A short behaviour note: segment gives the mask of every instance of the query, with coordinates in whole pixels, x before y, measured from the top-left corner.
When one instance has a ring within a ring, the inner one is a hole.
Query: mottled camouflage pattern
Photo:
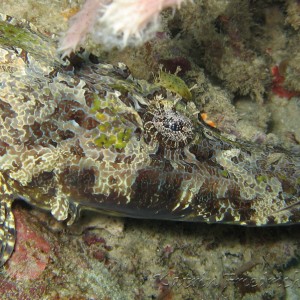
[[[233,140],[207,125],[199,118],[195,104],[191,101],[187,104],[159,85],[133,79],[126,67],[121,64],[117,67],[96,62],[94,58],[84,54],[72,65],[59,60],[55,48],[55,44],[51,39],[40,34],[30,24],[1,15],[0,20],[0,176],[1,191],[0,208],[0,265],[4,264],[13,250],[15,237],[14,218],[11,209],[13,199],[20,198],[37,207],[50,211],[57,220],[74,220],[79,208],[95,209],[110,214],[141,218],[229,223],[247,225],[292,224],[300,221],[299,200],[300,181],[299,176],[300,158],[283,150],[270,147],[261,148],[252,144]]]

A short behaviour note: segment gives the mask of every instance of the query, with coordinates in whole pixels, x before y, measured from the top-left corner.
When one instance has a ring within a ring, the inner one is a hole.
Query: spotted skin
[[[296,223],[300,221],[299,197],[300,183],[300,156],[270,146],[260,147],[241,141],[234,141],[203,122],[196,112],[200,111],[192,101],[181,101],[179,96],[157,82],[152,84],[142,80],[133,79],[125,65],[114,66],[97,62],[95,58],[84,52],[73,58],[71,63],[61,61],[56,53],[56,45],[51,39],[42,35],[30,24],[0,14],[0,194],[0,265],[4,264],[12,253],[15,239],[15,226],[11,206],[14,199],[23,199],[33,206],[50,211],[57,220],[73,222],[81,209],[92,209],[108,214],[140,218],[194,221],[212,223],[219,222],[243,225],[271,225]]]

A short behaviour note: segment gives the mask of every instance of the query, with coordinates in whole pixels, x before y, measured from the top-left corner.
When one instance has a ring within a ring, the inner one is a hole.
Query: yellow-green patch
[[[228,178],[229,174],[230,173],[226,170],[221,170],[220,173],[221,176],[227,178]]]
[[[123,108],[122,103],[119,102],[117,97],[110,95],[108,97],[102,98],[95,94],[94,99],[90,112],[94,114],[96,119],[101,122],[97,127],[101,134],[95,137],[94,142],[96,146],[104,148],[108,148],[112,147],[116,149],[121,149],[125,148],[132,135],[133,129],[128,127],[128,122],[124,116],[124,112]]]
[[[113,147],[116,149],[121,149],[125,148],[132,135],[132,131],[131,129],[115,128],[110,133],[104,134],[106,133],[101,133],[94,141],[95,145],[99,147],[106,148]]]
[[[257,174],[256,179],[258,183],[265,182],[266,183],[268,178],[267,177],[266,175],[258,175]]]

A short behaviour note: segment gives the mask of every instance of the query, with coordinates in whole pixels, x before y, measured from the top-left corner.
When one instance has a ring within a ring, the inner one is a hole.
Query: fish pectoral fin
[[[11,255],[14,249],[16,237],[16,233],[14,217],[11,207],[12,201],[13,200],[4,198],[0,200],[0,267],[4,265]]]
[[[51,214],[59,221],[63,221],[67,220],[67,225],[71,225],[75,222],[77,218],[79,213],[78,204],[76,203],[70,202],[68,197],[65,195],[58,193],[57,194],[57,195],[50,200],[51,210]]]
[[[63,221],[67,219],[68,218],[69,206],[69,200],[63,195],[59,193],[59,194],[50,199],[51,213],[58,221]]]

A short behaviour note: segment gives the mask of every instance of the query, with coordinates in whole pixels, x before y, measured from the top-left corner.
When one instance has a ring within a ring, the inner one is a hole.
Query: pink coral
[[[74,16],[70,20],[70,27],[61,41],[59,49],[58,48],[59,52],[62,52],[62,57],[68,56],[71,52],[75,50],[78,45],[82,44],[85,40],[87,33],[91,31],[96,21],[98,14],[99,9],[106,3],[102,0],[86,0],[86,1],[81,10]]]
[[[71,26],[62,40],[58,51],[63,52],[63,57],[69,55],[71,51],[84,42],[87,33],[91,33],[94,40],[99,43],[103,44],[107,49],[115,46],[122,48],[128,45],[136,46],[145,42],[154,36],[159,27],[160,13],[164,8],[171,7],[179,7],[184,0],[116,0],[112,1],[106,0],[87,0],[82,8],[71,20]]]

